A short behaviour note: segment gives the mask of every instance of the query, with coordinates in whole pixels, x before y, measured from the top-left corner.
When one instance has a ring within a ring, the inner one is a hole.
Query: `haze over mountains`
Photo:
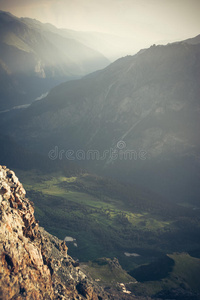
[[[70,79],[79,77],[96,70],[104,67],[109,64],[109,60],[101,53],[87,46],[65,34],[52,25],[48,24],[43,24],[38,21],[32,19],[18,18],[8,13],[0,11],[0,78],[1,82],[0,95],[1,99],[0,104],[0,110],[4,110],[15,106],[30,103],[42,94],[47,92],[57,84]]]
[[[133,36],[132,38],[124,37],[120,37],[116,35],[107,34],[98,32],[82,32],[66,29],[61,30],[66,37],[70,37],[76,40],[77,40],[87,46],[100,52],[112,62],[115,60],[128,54],[134,54],[140,49],[139,45],[141,44],[137,41],[137,38]]]
[[[93,33],[83,33],[65,29],[58,29],[50,24],[42,24],[36,20],[25,18],[19,19],[8,13],[0,12],[0,152],[1,164],[13,169],[20,177],[35,208],[36,217],[46,230],[69,243],[69,252],[76,258],[85,263],[85,269],[107,289],[115,287],[117,295],[120,289],[119,282],[127,283],[130,294],[124,296],[118,295],[120,299],[132,299],[138,296],[151,297],[155,299],[199,300],[199,282],[200,262],[199,258],[200,210],[199,196],[200,192],[200,141],[199,136],[200,118],[200,36],[166,45],[153,45],[147,49],[143,49],[133,56],[128,55],[109,64],[109,59],[113,59],[113,52],[116,56],[124,49],[114,47],[121,41],[112,36]],[[3,165],[4,181],[11,184],[13,174]],[[4,264],[9,274],[14,270],[8,253]],[[0,194],[4,195],[6,189],[3,183]],[[17,197],[17,202],[20,215],[22,208]],[[22,109],[11,109],[18,105]],[[10,237],[9,227],[5,227],[8,232]],[[6,242],[3,235],[1,241]]]
[[[199,97],[200,93],[200,46],[199,37],[164,46],[153,46],[136,54],[118,60],[106,68],[80,79],[61,84],[52,90],[46,98],[28,108],[15,122],[11,131],[13,136],[19,141],[24,142],[32,149],[48,154],[50,150],[66,151],[71,149],[74,153],[74,159],[98,172],[117,177],[126,181],[134,181],[140,185],[145,185],[177,201],[189,199],[194,202],[198,199],[199,164],[200,142],[198,132],[200,121],[199,115],[200,109]],[[84,151],[97,150],[100,156],[88,160],[85,156],[80,158],[75,157],[76,153],[80,149]],[[115,158],[108,154],[110,148],[115,152]],[[126,156],[132,152],[132,159]],[[67,159],[63,154],[62,159]],[[103,156],[105,149],[107,154]]]

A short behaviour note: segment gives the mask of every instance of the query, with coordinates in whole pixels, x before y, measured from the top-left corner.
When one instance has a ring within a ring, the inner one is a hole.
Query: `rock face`
[[[99,299],[108,299],[104,294],[104,298],[94,293],[93,283],[88,280],[77,264],[67,253],[67,247],[64,242],[49,234],[43,229],[39,227],[34,215],[34,210],[33,206],[25,196],[25,190],[13,171],[9,170],[4,166],[0,166],[0,298],[5,300],[12,299],[88,299],[96,300]]]

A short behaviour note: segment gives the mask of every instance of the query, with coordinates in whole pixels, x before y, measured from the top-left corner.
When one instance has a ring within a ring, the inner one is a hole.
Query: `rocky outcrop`
[[[33,205],[25,196],[26,192],[13,171],[9,170],[4,166],[0,166],[0,299],[6,300],[13,299],[19,300],[24,299],[38,300],[41,299],[89,299],[94,300],[103,299],[107,299],[105,294],[102,296],[100,288],[98,289],[86,276],[81,270],[77,263],[67,254],[67,247],[64,242],[49,234],[42,228],[40,228],[34,216],[34,210]],[[97,293],[93,290],[96,289]]]

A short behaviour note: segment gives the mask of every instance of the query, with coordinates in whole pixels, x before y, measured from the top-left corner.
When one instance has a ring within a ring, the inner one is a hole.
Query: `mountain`
[[[41,228],[39,228],[34,216],[34,210],[32,204],[25,197],[25,191],[14,172],[4,167],[0,166],[0,181],[1,221],[0,238],[1,244],[0,248],[1,258],[1,272],[0,291],[1,299],[11,299],[15,298],[22,299],[26,296],[26,299],[61,299],[74,299],[74,297],[80,297],[77,299],[99,299],[83,273],[72,259],[67,254],[67,248],[65,243],[50,235]]]
[[[131,38],[122,37],[110,34],[103,33],[99,32],[86,32],[78,31],[67,29],[59,29],[54,26],[50,24],[43,24],[39,21],[28,18],[20,18],[27,24],[29,24],[36,29],[40,29],[52,32],[52,33],[61,35],[63,37],[69,39],[74,40],[102,54],[111,61],[113,61],[119,58],[128,54],[136,53],[139,48],[140,43],[135,36]],[[137,43],[137,49],[135,48]]]
[[[177,202],[191,201],[199,203],[199,181],[200,177],[199,160],[200,141],[198,131],[200,124],[200,104],[199,100],[200,90],[199,80],[200,76],[200,43],[193,42],[182,42],[160,46],[153,45],[148,49],[142,50],[135,55],[119,59],[106,68],[79,79],[62,84],[53,89],[46,98],[30,106],[11,126],[10,133],[20,141],[24,141],[32,148],[49,155],[51,159],[70,160],[75,160],[98,172],[149,187],[161,193],[170,199]],[[67,150],[72,150],[70,158]],[[88,151],[93,150],[92,154]]]
[[[0,11],[0,95],[1,99],[0,104],[0,110],[4,110],[15,106],[30,103],[39,96],[58,84],[62,82],[70,79],[79,77],[96,70],[104,67],[110,63],[102,54],[90,48],[71,38],[64,37],[58,29],[51,25],[42,24],[38,21],[29,19],[18,18],[6,12]]]
[[[25,299],[56,299],[71,300],[75,299],[84,300],[129,300],[133,299],[144,300],[145,296],[137,296],[127,293],[125,285],[119,282],[134,280],[127,272],[122,269],[117,259],[108,259],[104,258],[97,260],[88,268],[72,258],[68,253],[68,249],[65,242],[50,234],[40,227],[37,220],[35,219],[33,203],[26,198],[26,192],[14,172],[6,167],[0,165],[0,252],[1,258],[0,271],[1,275],[0,282],[0,295],[1,299],[10,300],[15,298],[20,300]],[[91,279],[90,271],[94,272],[96,267],[96,274],[103,276],[111,281],[109,285],[113,288],[107,288]],[[107,272],[110,276],[108,279]]]

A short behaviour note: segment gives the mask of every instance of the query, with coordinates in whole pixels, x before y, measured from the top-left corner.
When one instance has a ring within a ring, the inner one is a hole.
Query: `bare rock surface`
[[[13,171],[11,171],[4,166],[0,166],[0,299],[6,300],[13,299],[29,299],[33,300],[46,299],[90,299],[94,300],[103,299],[107,299],[107,295],[99,296],[94,292],[93,283],[88,280],[86,276],[80,269],[78,265],[67,253],[67,247],[64,242],[53,236],[47,233],[44,229],[39,227],[34,215],[34,209],[32,204],[25,196],[26,192]],[[101,294],[101,287],[98,292]]]

